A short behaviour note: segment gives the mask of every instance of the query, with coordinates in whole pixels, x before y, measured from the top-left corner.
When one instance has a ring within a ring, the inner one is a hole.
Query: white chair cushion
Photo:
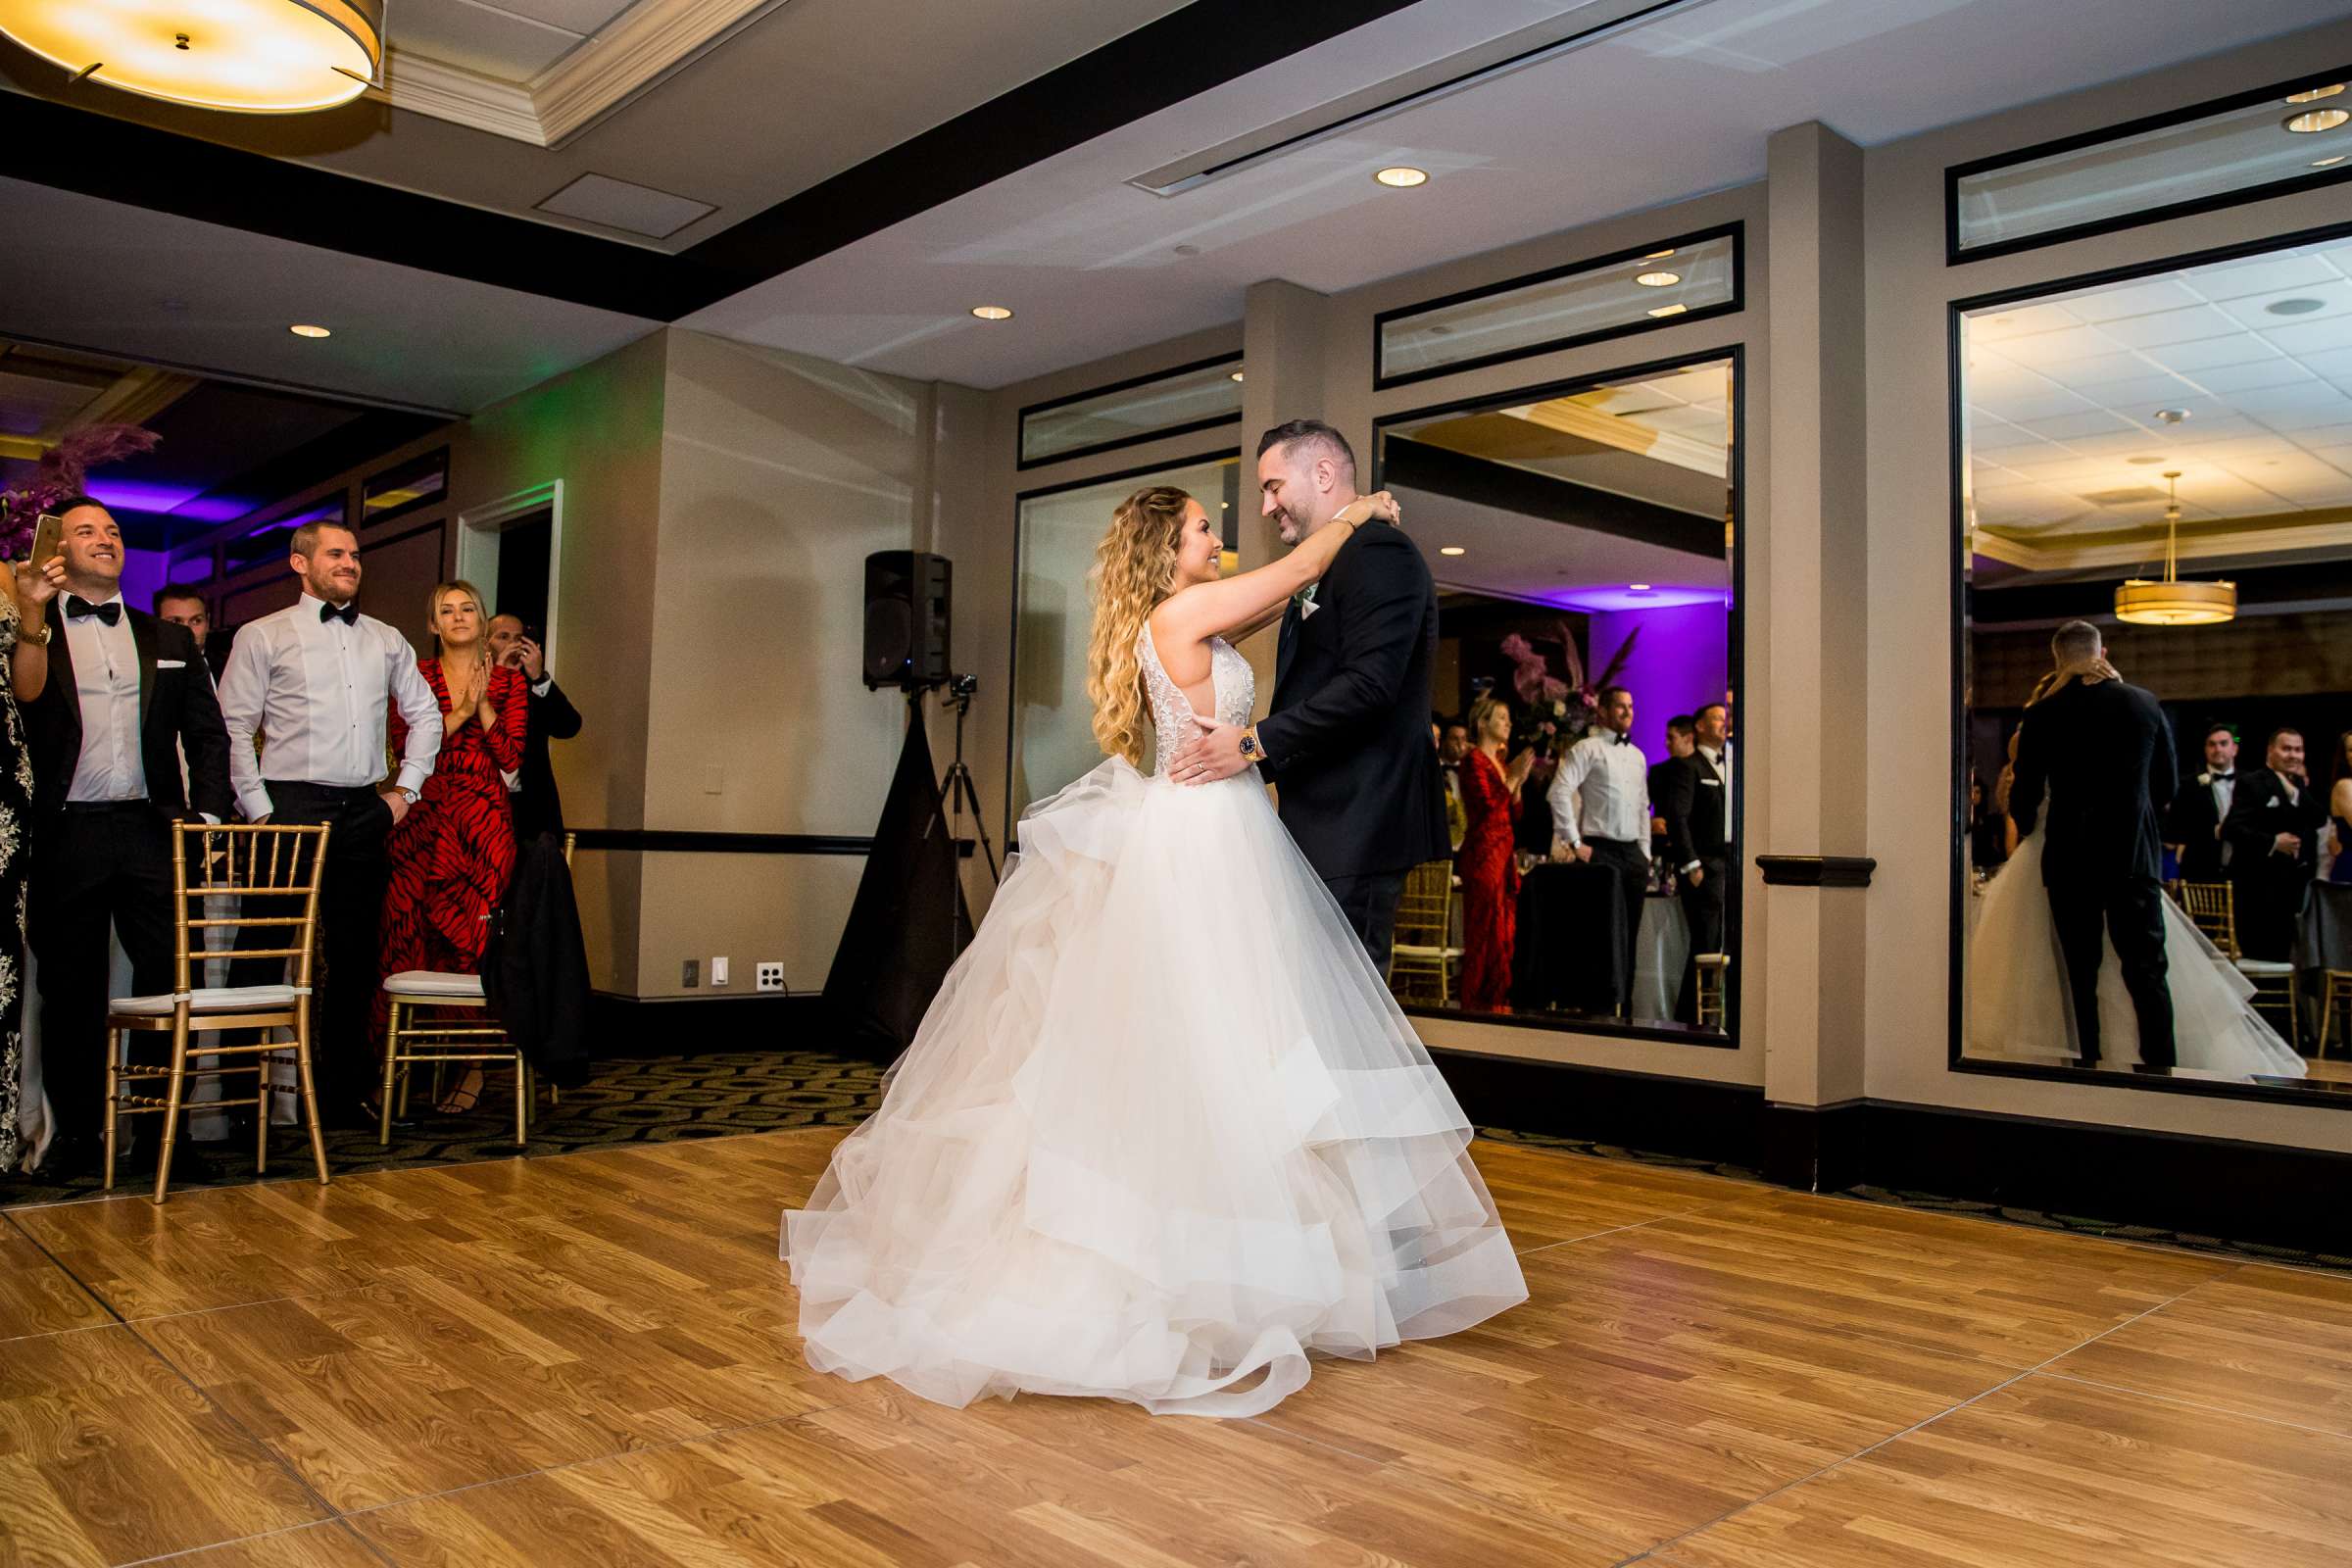
[[[2292,962],[2280,960],[2267,960],[2242,957],[2234,960],[2234,966],[2246,975],[2278,976],[2288,976],[2295,972]]]
[[[308,994],[304,989],[281,985],[196,989],[189,994],[190,1013],[253,1011],[290,1007],[298,996]],[[177,999],[172,993],[110,999],[109,1011],[128,1015],[157,1016],[172,1014]]]
[[[1463,956],[1463,950],[1458,948],[1408,944],[1393,944],[1392,951],[1395,956],[1428,959],[1444,958],[1448,959]]]
[[[439,971],[410,970],[387,976],[381,988],[388,994],[459,1001],[483,1002],[486,996],[480,975]]]

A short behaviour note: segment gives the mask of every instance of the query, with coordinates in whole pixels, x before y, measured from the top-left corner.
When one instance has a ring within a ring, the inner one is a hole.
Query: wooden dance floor
[[[0,1563],[122,1563],[170,1556],[176,1568],[359,1568],[363,1565],[855,1565],[1497,1564],[1758,1568],[1821,1565],[2344,1564],[2352,1561],[2352,1279],[1801,1195],[1696,1174],[1482,1142],[1476,1152],[1522,1252],[1534,1299],[1478,1331],[1354,1362],[1319,1362],[1312,1384],[1263,1419],[1219,1424],[1089,1400],[989,1401],[960,1413],[806,1369],[776,1242],[778,1211],[807,1194],[840,1130],[817,1130],[269,1186],[15,1210],[0,1217]]]

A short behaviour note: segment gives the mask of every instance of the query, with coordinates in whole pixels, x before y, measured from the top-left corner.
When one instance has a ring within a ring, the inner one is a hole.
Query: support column
[[[1329,298],[1291,282],[1276,279],[1256,283],[1247,291],[1244,327],[1245,379],[1241,434],[1240,564],[1244,570],[1269,563],[1282,548],[1275,525],[1261,514],[1255,476],[1256,444],[1263,431],[1281,422],[1301,417],[1327,418],[1324,354]],[[1259,716],[1264,715],[1272,693],[1277,639],[1271,630],[1247,639],[1242,648],[1255,671]],[[1370,454],[1358,451],[1359,465],[1369,464]]]
[[[1867,683],[1866,515],[1863,161],[1860,149],[1817,122],[1780,130],[1768,142],[1767,220],[1771,301],[1767,385],[1770,492],[1752,546],[1765,564],[1762,603],[1750,605],[1756,657],[1740,716],[1766,733],[1749,796],[1760,875],[1761,940],[1746,947],[1751,975],[1770,967],[1763,993],[1769,1165],[1775,1178],[1808,1188],[1840,1184],[1838,1109],[1864,1095],[1864,960],[1868,946]]]

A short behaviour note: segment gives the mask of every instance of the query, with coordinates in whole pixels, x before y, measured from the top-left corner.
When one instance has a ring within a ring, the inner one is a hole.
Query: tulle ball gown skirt
[[[1200,789],[1171,786],[1113,760],[1023,818],[1020,854],[973,943],[949,975],[873,1116],[842,1143],[805,1209],[786,1212],[783,1239],[810,1364],[855,1380],[880,1375],[942,1404],[1025,1393],[1127,1399],[1156,1413],[1245,1416],[1268,1409],[1308,1381],[1310,1353],[1368,1360],[1378,1348],[1465,1329],[1526,1298],[1524,1276],[1468,1150],[1472,1129],[1334,904],[1277,819],[1253,772]]]

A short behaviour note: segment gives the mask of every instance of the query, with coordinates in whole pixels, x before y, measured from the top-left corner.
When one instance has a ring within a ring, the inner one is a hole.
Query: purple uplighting
[[[1729,605],[1729,595],[1723,588],[1698,585],[1654,584],[1639,592],[1628,585],[1597,586],[1559,591],[1544,596],[1545,601],[1560,608],[1594,612],[1670,609],[1705,605],[1721,608]]]
[[[251,504],[234,498],[205,497],[200,490],[187,486],[116,479],[92,479],[86,487],[89,495],[110,509],[172,515],[197,521],[220,522],[232,520],[252,510]]]

